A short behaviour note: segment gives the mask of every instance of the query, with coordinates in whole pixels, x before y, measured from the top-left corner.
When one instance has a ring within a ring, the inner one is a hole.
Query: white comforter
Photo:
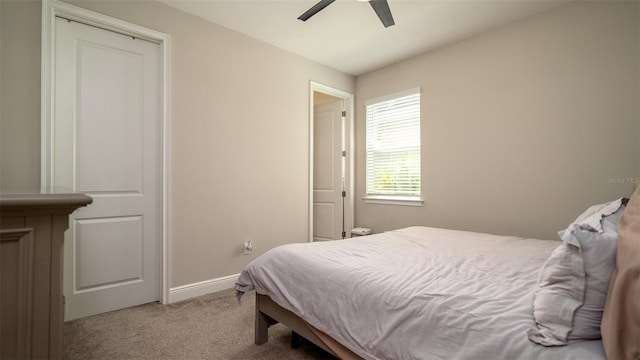
[[[581,359],[605,359],[601,341],[576,341],[562,347],[544,347],[529,341],[525,332],[533,326],[532,305],[538,271],[551,252],[561,242],[510,237],[423,227],[412,227],[370,236],[329,242],[288,244],[271,250],[248,265],[241,274],[236,285],[239,297],[245,292],[253,290],[265,295],[366,359]]]

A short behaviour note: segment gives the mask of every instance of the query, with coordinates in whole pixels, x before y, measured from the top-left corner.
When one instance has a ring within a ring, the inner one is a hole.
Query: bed
[[[539,303],[549,294],[542,285],[543,270],[558,255],[565,242],[494,235],[428,227],[416,226],[373,235],[337,241],[289,244],[274,248],[251,262],[242,272],[236,284],[238,301],[249,291],[256,291],[256,344],[267,342],[269,325],[280,322],[292,329],[295,339],[298,334],[340,358],[392,359],[606,359],[602,341],[594,336],[575,339],[565,332],[562,346],[545,346],[541,340],[549,330],[541,326]],[[623,206],[608,213],[622,214]],[[577,310],[570,309],[569,322]],[[547,281],[554,286],[563,280]],[[566,304],[561,311],[568,312]]]

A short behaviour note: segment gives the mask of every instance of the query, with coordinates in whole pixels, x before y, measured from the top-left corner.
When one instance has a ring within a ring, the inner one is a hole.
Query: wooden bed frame
[[[299,317],[295,314],[277,304],[268,296],[256,293],[256,303],[255,307],[256,311],[255,324],[255,345],[263,344],[268,341],[268,328],[277,323],[281,323],[291,329],[292,333],[292,347],[297,348],[303,338],[329,353],[337,358],[344,360],[364,360],[364,359],[328,335],[312,326]]]
[[[255,338],[255,344],[259,345],[268,342],[268,328],[277,323],[281,323],[292,330],[292,346],[296,347],[299,342],[299,336],[301,336],[334,356],[339,357],[310,327],[306,322],[290,311],[281,307],[273,301],[270,297],[256,293],[256,297]]]

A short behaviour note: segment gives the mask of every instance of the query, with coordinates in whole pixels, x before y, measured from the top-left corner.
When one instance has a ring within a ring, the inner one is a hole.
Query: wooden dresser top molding
[[[79,193],[75,193],[63,188],[45,188],[43,189],[4,189],[0,190],[0,215],[4,216],[11,215],[17,215],[25,211],[43,213],[70,213],[78,208],[92,203],[92,198],[86,195]]]

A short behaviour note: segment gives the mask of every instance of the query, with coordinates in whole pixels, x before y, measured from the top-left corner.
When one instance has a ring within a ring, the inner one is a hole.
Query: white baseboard
[[[214,292],[220,291],[233,288],[240,274],[236,274],[218,278],[171,288],[169,294],[169,303],[173,303]]]

